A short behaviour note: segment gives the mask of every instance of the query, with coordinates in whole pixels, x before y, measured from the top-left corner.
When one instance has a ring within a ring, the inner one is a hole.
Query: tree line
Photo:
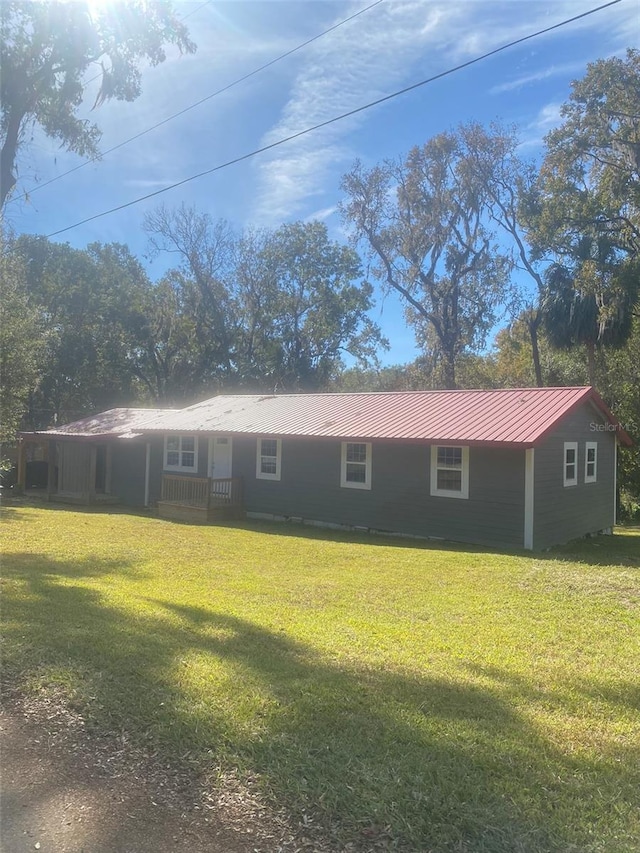
[[[321,222],[293,222],[274,229],[237,229],[191,208],[158,208],[143,220],[151,250],[173,262],[156,282],[126,246],[93,244],[81,250],[36,237],[4,233],[1,262],[2,438],[8,440],[19,426],[38,428],[112,406],[139,403],[178,406],[220,391],[288,391],[412,387],[444,388],[587,383],[597,385],[628,426],[640,436],[639,318],[640,246],[640,52],[630,49],[625,56],[596,61],[573,86],[558,127],[547,135],[541,164],[524,161],[516,128],[468,123],[438,135],[400,157],[367,168],[359,162],[342,178],[341,214],[351,244],[335,242]],[[387,343],[371,316],[376,290],[398,294],[422,356],[413,364],[380,369],[379,358]],[[629,458],[625,479],[639,495],[638,454]],[[487,346],[500,325],[493,349]]]

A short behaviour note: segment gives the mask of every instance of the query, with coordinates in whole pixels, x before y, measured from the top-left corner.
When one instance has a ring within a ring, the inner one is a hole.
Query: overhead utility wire
[[[194,9],[179,18],[180,21],[183,21],[195,14],[199,11],[206,6],[211,4],[214,0],[206,0]]]
[[[82,163],[16,197],[15,201],[25,197],[98,160],[110,153],[141,137],[232,88],[289,56],[368,11],[383,2],[383,0],[377,0],[375,2],[309,39],[232,82],[185,108],[164,119],[152,126],[136,134]]]
[[[310,127],[270,144],[230,160],[163,188],[84,219],[71,225],[46,235],[50,238],[112,213],[122,210],[176,188],[197,179],[221,170],[312,132],[359,113],[463,69],[514,46],[560,28],[617,4],[622,0],[612,0],[607,3],[515,40],[490,51],[482,55],[424,80],[368,103],[364,105]]]

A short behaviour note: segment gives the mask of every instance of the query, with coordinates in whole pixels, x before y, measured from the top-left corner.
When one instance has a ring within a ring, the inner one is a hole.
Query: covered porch
[[[111,472],[112,468],[111,445],[105,442],[75,442],[46,439],[40,434],[22,434],[18,446],[16,489],[21,493],[36,495],[47,500],[79,504],[116,503],[118,498],[111,494]]]
[[[168,474],[163,474],[161,496],[158,502],[158,515],[163,518],[193,522],[208,523],[220,520],[240,519],[244,517],[242,479],[237,477],[217,478],[207,478]]]

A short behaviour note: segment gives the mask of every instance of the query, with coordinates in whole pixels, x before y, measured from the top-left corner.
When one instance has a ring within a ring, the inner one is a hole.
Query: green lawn
[[[640,530],[628,530],[542,555],[504,554],[482,549],[353,536],[268,524],[198,527],[131,515],[16,506],[3,510],[5,677],[26,691],[63,691],[96,728],[128,732],[133,742],[152,746],[170,761],[187,760],[216,780],[232,769],[259,782],[265,796],[297,819],[305,814],[334,833],[337,845],[354,840],[366,851],[387,838],[389,849],[420,851],[627,853],[640,849]]]

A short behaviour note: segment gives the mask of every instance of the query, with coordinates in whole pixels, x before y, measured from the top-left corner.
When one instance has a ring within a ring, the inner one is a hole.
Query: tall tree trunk
[[[542,318],[540,311],[536,310],[531,312],[527,319],[527,325],[530,336],[532,348],[532,356],[536,385],[538,387],[543,387],[544,385],[540,360],[539,344],[538,339],[538,333]]]
[[[589,383],[592,387],[596,387],[595,369],[596,371],[595,358],[595,343],[592,341],[587,341],[585,345],[587,352],[587,359]]]
[[[452,352],[443,351],[443,370],[444,388],[448,390],[454,390],[457,388],[455,370],[455,356]]]
[[[5,200],[17,182],[13,174],[13,170],[18,143],[21,123],[24,115],[24,113],[12,110],[8,119],[5,138],[0,157],[0,209],[4,208]]]

